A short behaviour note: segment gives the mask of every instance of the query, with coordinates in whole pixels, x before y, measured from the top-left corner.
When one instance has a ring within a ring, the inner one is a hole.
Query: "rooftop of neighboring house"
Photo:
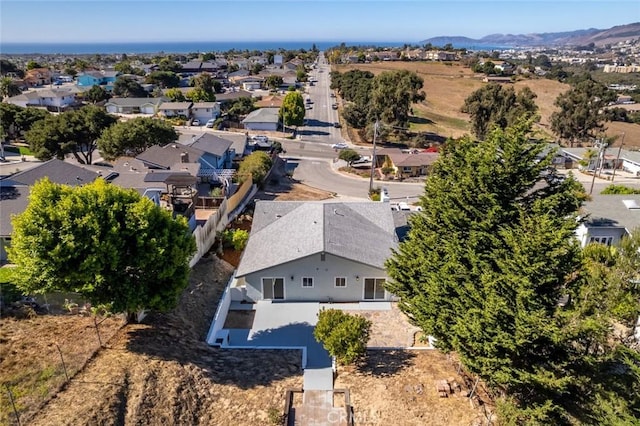
[[[114,105],[122,107],[140,107],[146,105],[159,105],[168,100],[167,98],[162,97],[158,98],[112,98],[104,105]]]
[[[640,195],[611,195],[593,194],[590,201],[586,202],[582,209],[582,216],[586,218],[586,224],[589,226],[597,226],[601,227],[606,226],[623,227],[630,231],[640,226]]]
[[[396,167],[414,167],[430,165],[436,162],[439,157],[439,153],[433,153],[420,152],[416,153],[391,153],[387,154]]]
[[[12,232],[12,226],[11,219],[12,215],[21,213],[28,207],[29,199],[30,187],[26,185],[21,185],[9,179],[0,180],[0,236],[9,236]]]
[[[244,90],[238,90],[236,91],[217,94],[216,95],[216,100],[221,102],[234,100],[245,97],[250,99],[253,95],[249,92]]]
[[[98,175],[95,171],[60,160],[56,159],[52,159],[27,170],[16,173],[10,176],[11,180],[18,183],[31,186],[41,179],[47,177],[52,183],[65,184],[75,186],[89,183],[96,179]]]
[[[203,156],[204,152],[202,150],[177,143],[173,143],[163,146],[155,145],[148,148],[142,153],[135,157],[147,166],[168,169],[178,163],[184,163],[197,162]]]
[[[160,106],[161,111],[162,110],[185,110],[190,108],[193,104],[192,102],[163,102]]]
[[[199,135],[193,135],[190,140],[188,139],[183,139],[185,145],[195,148],[219,157],[223,157],[225,154],[234,143],[230,140],[208,133],[203,133]]]
[[[278,114],[279,112],[279,108],[272,108],[261,108],[251,112],[241,123],[277,123],[279,120]]]
[[[197,102],[192,104],[192,109],[208,109],[206,108],[212,109],[216,108],[219,104],[216,102]]]
[[[258,201],[255,207],[252,227],[249,240],[235,276],[241,276],[319,253],[326,253],[360,263],[382,269],[386,260],[391,254],[391,250],[397,246],[397,238],[392,213],[387,203],[365,202],[337,203],[266,201]]]

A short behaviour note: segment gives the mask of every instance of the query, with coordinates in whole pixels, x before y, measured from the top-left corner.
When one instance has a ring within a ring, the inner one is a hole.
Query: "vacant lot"
[[[482,75],[474,75],[470,68],[456,63],[451,64],[428,62],[403,62],[381,62],[369,64],[357,64],[334,66],[335,70],[343,72],[353,69],[368,70],[375,74],[390,70],[405,69],[415,72],[424,79],[425,101],[414,106],[414,118],[411,126],[414,130],[433,132],[445,137],[458,137],[470,132],[468,115],[460,112],[465,99],[474,91],[486,84],[482,82]],[[551,140],[555,139],[550,129],[550,116],[555,111],[554,100],[562,93],[569,89],[569,85],[542,78],[518,80],[514,85],[516,91],[527,85],[537,96],[536,100],[541,118],[538,129]],[[640,125],[616,122],[607,124],[609,136],[625,134],[625,146],[640,147]]]

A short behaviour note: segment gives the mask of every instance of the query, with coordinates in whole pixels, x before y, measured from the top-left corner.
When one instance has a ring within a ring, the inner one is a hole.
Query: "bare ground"
[[[407,69],[415,72],[424,79],[424,89],[426,100],[414,106],[414,118],[410,128],[419,131],[432,132],[444,137],[459,137],[470,132],[469,116],[459,111],[465,99],[474,91],[483,86],[482,76],[473,74],[470,69],[457,63],[449,65],[435,62],[395,62],[391,61],[368,64],[358,64],[334,66],[337,71],[344,72],[354,69],[368,70],[375,74],[390,70]],[[570,88],[569,85],[553,80],[541,78],[524,78],[513,84],[517,91],[527,86],[538,96],[535,101],[539,108],[540,120],[537,128],[551,140],[555,140],[550,128],[550,116],[557,109],[554,105],[555,99]],[[631,123],[612,122],[606,124],[608,136],[619,136],[614,146],[620,145],[622,133],[625,133],[624,146],[636,148],[640,147],[640,125]]]

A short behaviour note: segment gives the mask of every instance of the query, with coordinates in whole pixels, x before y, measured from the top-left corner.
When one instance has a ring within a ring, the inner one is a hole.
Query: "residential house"
[[[4,102],[23,107],[45,107],[50,110],[58,112],[76,104],[76,98],[75,94],[68,90],[60,89],[44,89],[42,90],[25,92],[7,99]]]
[[[376,152],[376,164],[383,167],[389,167],[393,169],[393,176],[397,179],[403,179],[411,177],[425,177],[429,172],[431,167],[439,157],[439,153],[429,152],[423,152],[416,149],[412,150],[402,150],[398,148],[384,148]]]
[[[388,277],[385,270],[385,263],[398,243],[392,212],[387,204],[371,202],[345,203],[295,202],[257,201],[250,236],[236,273],[238,285],[247,301],[265,300],[343,302],[390,300],[394,297],[384,289]]]
[[[591,199],[586,202],[582,209],[582,220],[575,232],[582,248],[590,243],[600,243],[608,245],[617,245],[623,237],[630,235],[640,224],[640,195],[612,195],[592,194]]]
[[[159,113],[167,117],[179,117],[181,116],[187,118],[191,118],[191,110],[193,103],[189,101],[185,102],[161,102],[159,109]]]
[[[95,85],[103,87],[106,90],[112,90],[114,84],[120,72],[114,71],[89,71],[79,74],[76,78],[76,85],[84,87],[91,87]]]
[[[200,120],[201,123],[205,123],[209,120],[218,118],[220,115],[220,102],[197,102],[192,104],[191,109],[191,116],[192,118]]]
[[[221,169],[230,169],[232,166],[232,162],[235,157],[235,150],[233,146],[234,142],[232,140],[208,133],[202,133],[198,135],[191,135],[190,139],[187,138],[179,141],[187,146],[198,149],[206,153],[215,158],[208,157],[206,161],[213,166],[208,168]],[[245,135],[243,135],[246,140]]]
[[[29,70],[27,70],[25,75],[22,80],[24,85],[28,87],[35,87],[52,84],[52,72],[47,68],[36,68]]]
[[[242,122],[245,129],[249,130],[277,131],[279,123],[279,108],[262,108],[251,112]]]
[[[53,159],[27,170],[19,172],[0,180],[0,261],[7,261],[6,249],[10,244],[12,231],[11,216],[22,212],[27,208],[30,189],[37,181],[46,177],[52,182],[74,186],[82,185],[93,181],[99,176],[96,172],[57,159]]]
[[[222,104],[229,102],[232,102],[238,99],[243,98],[250,98],[253,96],[250,92],[243,90],[236,90],[227,92],[224,93],[216,94],[216,101]]]
[[[168,101],[168,99],[161,97],[159,98],[111,98],[105,105],[107,112],[121,114],[140,114],[153,115],[157,113],[162,103]]]
[[[431,50],[424,53],[424,57],[429,60],[436,61],[453,61],[458,59],[456,52],[440,51]]]

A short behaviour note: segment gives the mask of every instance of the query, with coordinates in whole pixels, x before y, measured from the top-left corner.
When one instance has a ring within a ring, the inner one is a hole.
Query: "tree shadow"
[[[410,116],[409,118],[409,122],[415,124],[421,124],[428,125],[435,124],[435,122],[427,118],[423,117],[414,116]]]
[[[413,352],[406,350],[367,350],[367,357],[358,365],[358,369],[364,373],[374,376],[382,377],[391,376],[413,365],[415,356]]]

